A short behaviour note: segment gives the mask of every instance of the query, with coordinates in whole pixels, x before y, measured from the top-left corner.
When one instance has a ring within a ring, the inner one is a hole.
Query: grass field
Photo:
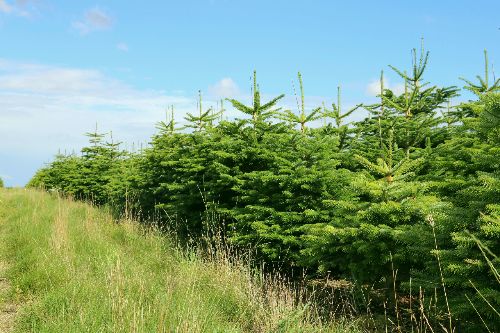
[[[360,332],[356,322],[345,320],[322,322],[309,305],[296,302],[292,292],[277,280],[265,282],[242,263],[231,263],[224,255],[209,259],[192,251],[182,251],[167,238],[153,231],[146,231],[132,221],[116,221],[102,209],[37,191],[20,189],[0,189],[0,258],[7,268],[5,274],[10,287],[1,292],[3,303],[20,304],[13,325],[5,330],[16,332]]]

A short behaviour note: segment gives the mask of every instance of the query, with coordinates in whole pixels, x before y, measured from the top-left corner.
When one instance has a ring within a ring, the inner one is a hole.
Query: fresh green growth
[[[262,104],[260,92],[257,82],[256,70],[253,74],[253,100],[251,106],[247,106],[240,102],[234,99],[227,99],[233,106],[235,108],[245,114],[251,116],[251,121],[254,128],[264,121],[272,117],[274,117],[281,108],[273,109],[278,101],[284,97],[284,94],[280,95],[277,97],[264,104]]]
[[[198,107],[199,114],[197,116],[190,114],[192,113],[187,113],[185,119],[188,123],[185,128],[191,128],[197,131],[201,131],[206,128],[212,126],[213,122],[219,118],[222,112],[214,112],[212,108],[210,108],[205,111],[203,111],[201,90],[199,92]],[[173,114],[170,126],[169,127],[173,130]]]
[[[494,79],[493,83],[490,86],[489,76],[489,72],[490,72],[489,68],[487,50],[484,50],[484,77],[477,75],[476,77],[479,81],[477,85],[473,83],[469,80],[462,78],[461,79],[468,85],[464,88],[477,95],[481,95],[490,92],[500,92],[500,79]]]
[[[303,134],[306,129],[306,124],[322,118],[324,116],[320,113],[321,111],[321,106],[314,109],[308,114],[306,114],[305,106],[305,102],[304,91],[301,73],[299,71],[298,76],[300,91],[301,103],[299,107],[298,105],[299,111],[299,116],[290,110],[285,110],[282,114],[277,116],[278,118],[283,120],[292,124],[297,124],[300,126],[300,130]]]
[[[166,110],[166,117],[165,121],[160,121],[156,126],[156,127],[160,133],[165,134],[172,133],[176,130],[176,124],[174,114],[174,105],[171,105],[170,110]],[[167,112],[170,111],[170,114]]]
[[[297,296],[280,280],[265,279],[262,275],[256,275],[242,262],[232,260],[220,253],[215,257],[205,259],[194,251],[180,251],[164,236],[153,230],[146,230],[130,220],[116,221],[108,213],[85,204],[31,190],[1,190],[0,195],[0,256],[10,264],[8,275],[13,287],[10,297],[25,304],[17,319],[15,332],[254,332],[362,332],[355,322],[340,319],[323,322],[318,318],[312,306],[297,300]]]

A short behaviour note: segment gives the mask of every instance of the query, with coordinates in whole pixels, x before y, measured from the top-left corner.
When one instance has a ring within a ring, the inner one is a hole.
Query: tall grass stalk
[[[432,215],[430,215],[427,217],[429,224],[430,224],[432,228],[436,255],[440,277],[441,284],[443,291],[445,299],[447,310],[449,329],[449,333],[454,332],[452,321],[452,316],[449,304],[448,299],[446,288],[444,280],[444,277],[442,269],[441,264],[437,242],[437,239],[435,231],[435,222]]]

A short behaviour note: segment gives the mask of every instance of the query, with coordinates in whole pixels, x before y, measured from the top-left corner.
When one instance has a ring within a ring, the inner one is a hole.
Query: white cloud
[[[128,52],[129,50],[129,48],[127,44],[123,42],[121,42],[116,45],[117,49],[124,52]]]
[[[78,151],[87,142],[83,134],[93,129],[96,122],[103,131],[113,130],[115,137],[129,143],[140,141],[146,143],[155,131],[155,123],[164,118],[164,111],[167,105],[176,105],[176,118],[180,120],[188,111],[193,113],[196,99],[174,94],[168,94],[162,91],[136,89],[118,80],[111,78],[96,70],[59,67],[0,60],[0,133],[0,142],[9,142],[0,149],[0,156],[20,156],[43,155],[47,161],[59,148]],[[8,160],[0,161],[0,165],[16,163]]]
[[[399,83],[392,86],[390,86],[390,88],[396,95],[400,95],[404,93],[405,89],[405,85],[403,83]]]
[[[230,78],[224,78],[217,82],[213,85],[209,86],[208,90],[211,95],[215,97],[225,97],[223,98],[234,97],[240,95],[240,90],[237,84]]]
[[[381,91],[380,82],[381,81],[375,80],[374,80],[367,85],[366,89],[366,93],[371,96],[375,96],[379,95]]]
[[[79,20],[72,23],[72,27],[77,30],[83,35],[96,31],[106,30],[111,28],[113,24],[113,20],[110,15],[103,10],[98,7],[93,8],[88,10],[84,13],[83,18]]]
[[[31,14],[36,8],[34,1],[30,0],[16,0],[12,2],[8,2],[5,0],[0,0],[0,13],[9,14],[13,14],[18,16],[22,16],[26,17],[31,16]]]
[[[13,11],[13,7],[10,5],[4,0],[0,0],[0,12],[6,13],[8,14],[12,12]]]
[[[404,84],[402,83],[391,84],[391,82],[386,78],[384,78],[384,88],[392,90],[396,95],[401,95],[404,91]],[[367,85],[366,90],[366,94],[370,96],[376,96],[380,94],[380,81],[378,80],[373,80]]]
[[[86,70],[65,68],[49,67],[34,67],[16,72],[6,73],[0,76],[0,89],[7,90],[12,90],[25,93],[50,94],[65,94],[76,93],[80,94],[90,90],[105,86],[108,87],[114,84],[111,80],[105,79],[100,72],[93,70]]]

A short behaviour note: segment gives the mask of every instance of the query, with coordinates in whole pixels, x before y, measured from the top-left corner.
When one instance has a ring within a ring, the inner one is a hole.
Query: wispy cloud
[[[10,14],[18,16],[22,16],[26,17],[31,16],[31,12],[35,10],[35,2],[31,0],[19,0],[8,2],[5,0],[0,0],[0,13],[6,14]]]
[[[224,98],[235,97],[240,95],[240,90],[238,86],[233,79],[226,77],[217,82],[213,85],[209,86],[208,91],[213,97]]]
[[[128,52],[129,51],[129,47],[128,44],[124,43],[125,42],[121,42],[116,45],[116,47],[117,49],[124,52]]]
[[[84,133],[91,131],[97,122],[100,131],[113,131],[113,136],[125,143],[125,148],[140,142],[146,145],[155,130],[155,123],[164,118],[166,106],[175,105],[176,119],[180,122],[187,112],[194,112],[196,105],[195,96],[149,89],[138,89],[97,70],[46,65],[0,59],[0,142],[8,142],[0,148],[0,175],[11,175],[11,179],[4,177],[8,185],[23,185],[44,162],[49,162],[57,151],[77,152],[88,143]]]
[[[390,79],[384,78],[384,88],[392,90],[396,95],[402,94],[404,91],[404,84],[402,83],[398,83],[394,84],[389,81],[389,80]],[[372,80],[366,87],[366,94],[370,96],[375,96],[380,95],[380,81],[378,80]]]
[[[95,7],[86,11],[81,19],[73,22],[72,27],[77,30],[80,34],[84,35],[88,34],[92,32],[105,30],[110,29],[113,25],[114,21],[111,16],[102,9],[98,7]]]
[[[13,11],[13,7],[10,5],[4,0],[0,0],[0,12],[9,14],[10,13]]]
[[[195,99],[161,91],[137,89],[95,70],[69,68],[0,60],[0,142],[10,142],[2,149],[2,153],[31,154],[45,154],[48,160],[57,149],[78,149],[86,142],[82,134],[92,129],[97,121],[104,130],[113,130],[117,137],[129,143],[140,141],[147,142],[154,130],[154,124],[163,118],[165,106],[175,104],[179,119],[195,107]]]

